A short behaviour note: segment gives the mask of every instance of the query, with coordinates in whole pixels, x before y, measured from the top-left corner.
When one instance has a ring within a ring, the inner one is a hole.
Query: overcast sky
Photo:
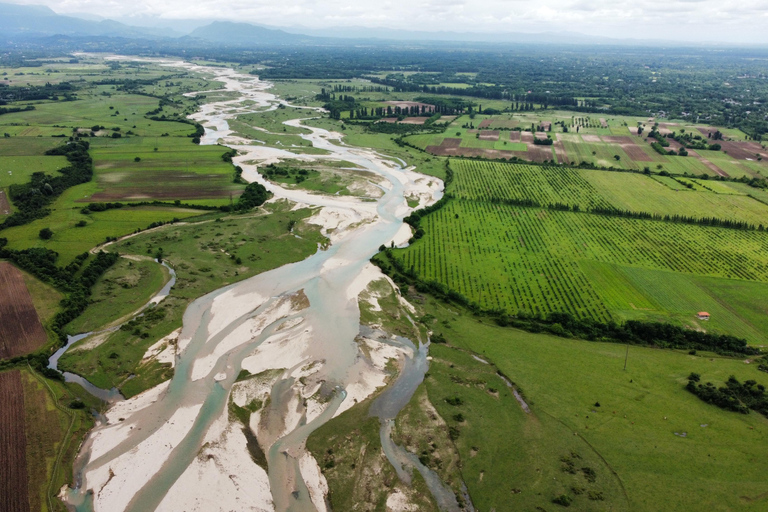
[[[433,31],[446,30],[469,32],[523,32],[572,31],[586,34],[619,37],[743,42],[768,44],[768,0],[624,0],[602,1],[576,0],[212,0],[9,0],[14,3],[47,5],[60,14],[90,13],[125,21],[136,15],[178,19],[202,18],[207,19],[227,19],[287,27],[300,25],[314,28],[340,26],[369,26]]]

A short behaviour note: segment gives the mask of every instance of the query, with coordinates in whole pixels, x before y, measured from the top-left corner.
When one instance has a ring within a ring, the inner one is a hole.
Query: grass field
[[[178,208],[144,207],[133,207],[86,214],[79,213],[82,206],[74,201],[91,195],[93,183],[89,183],[69,189],[53,203],[52,213],[48,216],[25,225],[9,228],[3,231],[3,236],[8,238],[10,249],[19,249],[31,247],[46,247],[59,253],[58,265],[64,265],[80,254],[105,241],[107,237],[119,237],[133,232],[139,229],[144,229],[153,222],[170,221],[175,218],[182,219],[199,215],[201,211]],[[47,226],[55,233],[50,240],[41,240],[38,235],[39,231]],[[87,224],[83,227],[74,227],[80,220],[85,220]]]
[[[85,312],[67,325],[66,329],[73,333],[85,333],[101,328],[137,310],[147,303],[152,296],[163,287],[170,277],[166,269],[147,256],[143,259],[135,260],[122,258],[102,275],[91,290],[90,303]]]
[[[743,361],[686,355],[676,352],[633,347],[629,351],[627,370],[623,370],[625,351],[624,346],[555,338],[487,325],[466,314],[429,300],[425,311],[435,317],[432,329],[443,334],[452,346],[471,351],[493,364],[521,389],[533,413],[526,415],[514,401],[504,397],[505,390],[491,369],[454,348],[440,345],[429,347],[433,359],[425,385],[432,403],[449,424],[458,426],[461,432],[456,442],[463,463],[462,474],[478,510],[533,510],[537,505],[549,510],[558,508],[549,501],[562,492],[572,497],[575,510],[762,510],[766,505],[765,487],[760,476],[765,461],[754,456],[764,449],[768,420],[758,414],[743,415],[722,410],[698,399],[683,388],[689,372],[699,372],[704,380],[721,383],[731,375],[768,385],[768,377]],[[598,479],[591,484],[578,471],[575,476],[563,470],[562,457],[593,468]],[[457,407],[446,404],[445,397],[458,396],[464,405]],[[588,491],[602,492],[605,501],[590,501]],[[466,420],[459,425],[450,418],[460,411]],[[491,386],[500,392],[498,399],[488,391]],[[582,494],[574,494],[573,487],[586,489]],[[574,460],[571,451],[582,457]]]
[[[74,346],[60,360],[60,368],[85,376],[96,386],[106,388],[117,387],[127,396],[132,396],[170,377],[170,370],[156,363],[140,364],[148,347],[180,326],[183,314],[189,302],[204,294],[232,283],[285,264],[303,259],[316,251],[319,243],[324,242],[318,227],[301,222],[313,213],[307,209],[292,211],[278,204],[272,213],[265,212],[228,217],[216,213],[203,222],[184,226],[169,226],[125,240],[108,249],[124,254],[147,257],[162,249],[164,260],[177,271],[177,281],[170,294],[163,302],[127,327],[109,335],[98,347],[86,351],[77,349],[88,343],[89,338]],[[121,314],[97,302],[86,311],[82,318],[93,318],[93,323],[109,322]],[[139,306],[148,291],[150,295],[159,290],[128,291],[127,297],[135,296]],[[100,296],[111,295],[106,282],[101,281]],[[296,222],[292,233],[287,229],[291,220]],[[157,286],[161,283],[154,278],[146,278]],[[74,325],[67,328],[73,333],[78,332]],[[119,265],[115,274],[123,273]],[[130,279],[138,279],[132,271]],[[116,279],[113,273],[107,279]]]

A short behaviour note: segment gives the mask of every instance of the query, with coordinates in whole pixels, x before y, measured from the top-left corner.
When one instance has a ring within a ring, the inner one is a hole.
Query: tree
[[[52,230],[48,228],[44,228],[39,231],[39,238],[44,240],[48,240],[52,238],[53,234]]]

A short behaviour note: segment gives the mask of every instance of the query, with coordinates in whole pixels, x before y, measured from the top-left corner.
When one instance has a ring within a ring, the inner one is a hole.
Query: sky
[[[432,31],[444,30],[464,32],[534,32],[567,31],[618,38],[677,40],[768,44],[768,0],[625,0],[603,1],[574,0],[215,0],[9,0],[14,3],[47,5],[59,14],[87,13],[131,23],[147,17],[169,19],[225,19],[284,27],[326,28],[340,26],[360,26]]]

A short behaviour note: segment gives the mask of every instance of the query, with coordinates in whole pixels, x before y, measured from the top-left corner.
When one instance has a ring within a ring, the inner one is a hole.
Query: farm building
[[[697,316],[700,320],[709,320],[710,318],[710,314],[707,312],[699,312],[698,311]]]

